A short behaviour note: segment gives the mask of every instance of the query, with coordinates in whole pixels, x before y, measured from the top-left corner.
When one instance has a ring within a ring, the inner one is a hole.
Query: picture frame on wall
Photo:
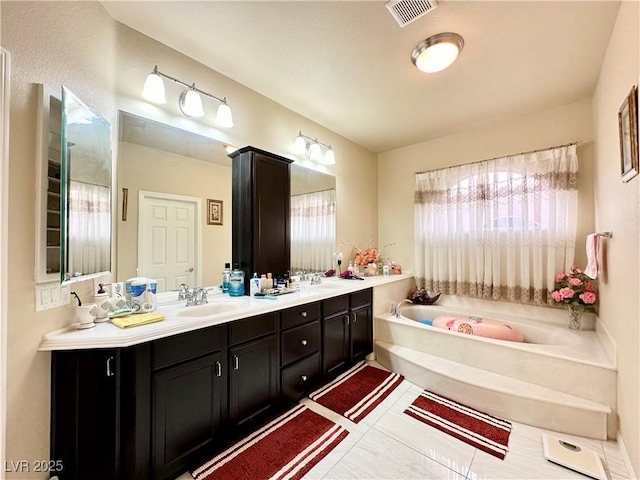
[[[207,199],[207,225],[223,225],[223,201],[219,200]]]
[[[639,174],[638,132],[638,109],[637,86],[633,86],[630,92],[622,104],[618,112],[619,133],[622,181],[627,182]]]

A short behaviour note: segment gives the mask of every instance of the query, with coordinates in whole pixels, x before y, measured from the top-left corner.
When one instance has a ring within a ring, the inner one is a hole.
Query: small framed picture
[[[622,181],[627,182],[639,174],[638,139],[638,110],[637,87],[633,86],[629,94],[622,104],[618,113],[619,133]]]
[[[207,199],[207,225],[223,225],[223,200],[217,200]]]

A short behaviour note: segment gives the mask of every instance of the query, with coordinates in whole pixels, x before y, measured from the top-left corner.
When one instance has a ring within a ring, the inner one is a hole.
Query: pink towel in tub
[[[598,260],[598,235],[595,233],[587,235],[586,244],[587,265],[584,270],[584,273],[592,279],[596,279],[598,274],[599,269]]]

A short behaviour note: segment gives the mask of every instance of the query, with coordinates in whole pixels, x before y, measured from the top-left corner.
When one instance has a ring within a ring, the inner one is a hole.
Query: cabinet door
[[[364,360],[367,355],[372,352],[372,310],[370,305],[359,307],[351,310],[350,315],[351,358],[352,362]]]
[[[110,479],[119,478],[119,440],[117,436],[118,429],[119,404],[118,400],[119,379],[116,373],[120,356],[117,350],[91,350],[87,351],[53,352],[52,360],[51,460],[62,462],[63,469],[59,472],[52,472],[62,480],[77,479]]]
[[[223,374],[225,368],[222,352],[217,352],[201,358],[183,363],[157,372],[153,377],[153,440],[152,447],[154,471],[153,477],[158,479],[175,478],[186,470],[189,454],[216,444],[221,434],[220,425],[222,416]]]
[[[239,426],[270,413],[277,408],[279,367],[278,362],[278,344],[276,334],[261,339],[236,346],[229,350],[230,365],[229,388],[229,410],[231,426]]]
[[[350,318],[347,312],[343,312],[323,318],[323,369],[324,375],[330,377],[335,376],[348,365],[349,359],[349,328]]]

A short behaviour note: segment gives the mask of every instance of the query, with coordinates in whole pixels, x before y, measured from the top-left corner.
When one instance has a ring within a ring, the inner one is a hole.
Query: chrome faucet
[[[192,306],[204,304],[208,303],[207,294],[207,289],[201,287],[191,289],[190,291],[188,288],[185,294],[186,301],[186,306]]]
[[[401,305],[406,302],[411,304],[413,303],[412,301],[408,299],[405,299],[393,305],[393,314],[396,318],[400,318],[400,311],[399,309],[400,305]]]
[[[321,278],[322,278],[320,273],[314,273],[311,278],[311,285],[316,285],[321,284]]]
[[[183,300],[187,299],[190,295],[189,290],[189,286],[185,283],[183,283],[179,285],[177,289],[171,291],[177,291],[178,293],[178,300]]]

